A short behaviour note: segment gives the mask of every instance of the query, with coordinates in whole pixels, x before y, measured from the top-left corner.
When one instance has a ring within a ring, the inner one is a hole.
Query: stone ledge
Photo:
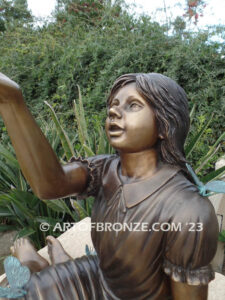
[[[85,246],[88,245],[90,249],[94,247],[91,240],[90,229],[90,224],[91,218],[86,218],[84,219],[62,234],[58,239],[62,244],[64,248],[70,256],[74,258],[79,257],[85,254]],[[215,279],[209,283],[208,300],[225,300],[225,278],[222,274],[216,273]],[[47,246],[37,252],[49,261],[47,250]],[[0,278],[0,283],[5,279],[5,273]],[[83,228],[83,230],[79,229]]]

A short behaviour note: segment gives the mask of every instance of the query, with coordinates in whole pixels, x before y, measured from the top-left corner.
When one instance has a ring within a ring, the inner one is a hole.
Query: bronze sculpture
[[[92,239],[98,256],[86,256],[72,261],[53,237],[49,237],[50,253],[55,265],[46,268],[45,261],[40,262],[33,248],[23,240],[15,244],[12,250],[16,256],[34,272],[43,271],[33,274],[30,281],[26,287],[27,291],[26,299],[133,299],[137,300],[146,299],[160,300],[169,299],[207,300],[207,284],[214,276],[209,264],[216,251],[218,228],[215,212],[210,202],[199,195],[186,168],[183,146],[189,127],[189,119],[186,94],[183,89],[168,77],[155,73],[143,74],[125,74],[117,79],[113,86],[108,99],[108,114],[106,122],[106,130],[108,139],[119,155],[102,155],[83,160],[74,157],[69,164],[61,166],[47,141],[33,119],[25,104],[19,87],[4,75],[0,75],[0,113],[4,121],[16,152],[17,157],[23,172],[33,190],[40,198],[47,199],[57,198],[75,194],[81,197],[92,195],[96,198],[92,214],[92,222],[104,224],[108,223],[129,224],[136,223],[149,224],[140,231],[105,231],[92,230]],[[159,227],[162,223],[168,227],[172,224],[179,225],[175,230]],[[25,248],[32,256],[28,262],[23,254]]]

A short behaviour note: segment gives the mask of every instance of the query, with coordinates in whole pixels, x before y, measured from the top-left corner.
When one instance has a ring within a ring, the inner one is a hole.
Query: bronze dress
[[[172,299],[169,287],[169,277],[176,281],[197,285],[206,284],[215,277],[209,264],[216,252],[218,232],[218,224],[214,209],[209,200],[200,196],[196,187],[184,175],[180,168],[162,163],[156,174],[148,179],[125,184],[120,179],[118,171],[120,164],[120,158],[116,155],[99,155],[86,160],[72,159],[86,165],[90,173],[90,181],[86,191],[78,197],[96,196],[92,214],[92,222],[98,223],[123,224],[130,224],[134,226],[132,231],[126,230],[117,231],[113,230],[98,231],[93,227],[91,234],[97,256],[86,256],[61,264],[49,267],[38,273],[33,274],[26,288],[28,293],[25,298],[34,300],[38,299],[55,300],[61,299],[92,300],[145,300],[159,300]],[[134,230],[138,223],[148,223],[147,230]],[[170,228],[171,224],[180,225],[179,230]],[[163,231],[158,227],[163,224]]]

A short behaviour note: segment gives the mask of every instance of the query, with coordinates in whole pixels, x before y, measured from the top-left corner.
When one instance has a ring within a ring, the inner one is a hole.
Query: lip
[[[113,137],[118,137],[123,134],[124,130],[124,128],[123,128],[119,125],[116,123],[113,122],[109,124],[109,128],[108,131],[110,136]]]

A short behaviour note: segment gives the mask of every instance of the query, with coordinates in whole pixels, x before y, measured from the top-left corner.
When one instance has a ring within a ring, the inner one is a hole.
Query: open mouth
[[[122,130],[124,130],[122,128],[115,124],[113,124],[109,126],[109,130],[113,132],[115,131]]]
[[[110,136],[119,136],[123,133],[124,129],[119,126],[120,125],[114,124],[110,124],[109,126],[109,130]]]

